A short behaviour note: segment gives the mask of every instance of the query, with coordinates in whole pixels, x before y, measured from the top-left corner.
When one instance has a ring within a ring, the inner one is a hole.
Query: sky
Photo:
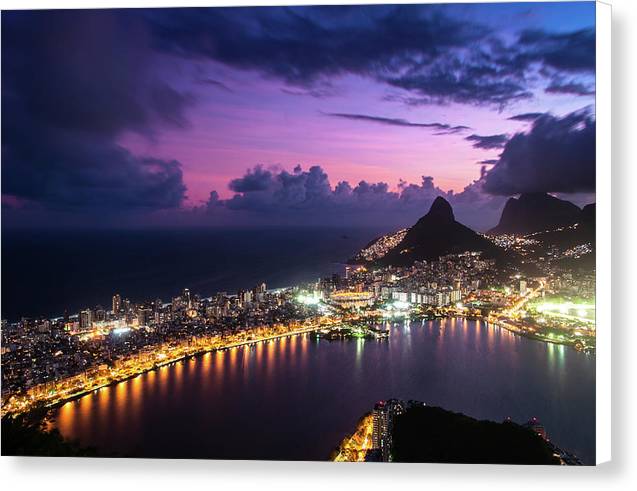
[[[384,224],[402,227],[426,212],[436,195],[449,199],[459,220],[481,231],[495,225],[507,198],[525,192],[550,192],[582,205],[594,201],[595,179],[595,50],[594,2],[466,4],[180,9],[153,9],[2,12],[2,227],[275,226]]]

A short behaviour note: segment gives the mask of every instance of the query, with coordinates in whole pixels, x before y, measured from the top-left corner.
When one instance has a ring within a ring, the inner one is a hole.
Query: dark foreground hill
[[[400,462],[457,463],[494,464],[559,465],[560,461],[554,455],[550,445],[532,430],[510,422],[499,423],[488,421],[480,421],[462,414],[450,412],[438,407],[419,406],[410,408],[403,414],[396,417],[393,432],[393,461]]]
[[[47,430],[43,419],[39,418],[35,415],[27,416],[23,415],[15,418],[8,416],[4,416],[1,421],[2,439],[2,456],[70,456],[79,457],[98,456],[97,451],[93,448],[85,448],[76,443],[64,439],[57,429]]]
[[[392,248],[379,260],[380,264],[399,266],[411,265],[414,261],[427,260],[434,260],[443,255],[471,251],[483,251],[484,257],[500,259],[505,257],[505,252],[490,241],[464,225],[456,221],[450,204],[443,197],[437,197],[433,203],[428,213],[419,219],[417,223],[408,229],[404,237],[396,246]]]
[[[580,218],[582,210],[571,202],[559,199],[544,193],[526,193],[517,198],[510,198],[505,205],[498,225],[489,231],[489,234],[515,234],[524,235],[547,230],[551,230],[576,223]]]

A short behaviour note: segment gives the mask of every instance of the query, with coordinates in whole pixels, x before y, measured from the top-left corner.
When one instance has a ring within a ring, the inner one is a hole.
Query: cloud
[[[451,52],[429,64],[422,64],[396,77],[389,77],[384,80],[392,86],[408,91],[410,96],[396,97],[411,106],[456,103],[480,106],[494,106],[500,109],[514,102],[532,98],[532,92],[530,91],[522,70],[515,69],[485,52],[479,52],[473,56]]]
[[[252,170],[248,170],[246,174],[242,177],[231,180],[229,184],[229,189],[238,193],[247,193],[257,191],[264,191],[271,187],[273,178],[273,174],[269,171],[263,169],[263,167],[258,165]]]
[[[528,113],[525,113],[512,116],[506,119],[516,121],[532,122],[544,115],[544,113],[536,112],[532,112]]]
[[[499,159],[495,166],[487,172],[484,178],[484,190],[489,193],[501,195],[509,195],[527,192],[559,192],[568,193],[591,192],[595,191],[595,121],[588,108],[560,117],[546,114],[535,120],[530,130],[526,133],[517,133],[507,142]]]
[[[527,63],[539,62],[545,67],[564,72],[582,72],[595,73],[595,28],[588,28],[566,33],[553,33],[542,30],[525,30],[519,35],[518,43],[523,50],[517,57]]]
[[[385,125],[407,127],[430,128],[438,130],[438,134],[455,134],[470,129],[469,127],[460,125],[452,126],[445,123],[416,123],[405,120],[406,119],[391,118],[376,116],[358,114],[340,113],[326,113],[327,116],[352,120],[362,121],[366,121]]]
[[[317,87],[309,89],[296,89],[282,88],[281,91],[283,93],[294,96],[307,96],[319,99],[329,97],[334,95],[338,92],[330,87]]]
[[[473,148],[486,149],[498,149],[504,147],[504,146],[508,139],[508,135],[504,134],[500,134],[483,136],[475,134],[466,137],[465,140],[473,142]]]
[[[445,15],[436,5],[370,5],[353,8],[331,7],[262,8],[166,9],[143,10],[138,13],[151,27],[157,49],[184,57],[213,60],[235,68],[257,71],[267,77],[284,81],[290,94],[323,97],[335,94],[333,82],[344,75],[353,75],[373,79],[399,91],[390,98],[412,105],[457,103],[502,108],[515,102],[533,98],[533,81],[563,73],[592,73],[595,53],[593,29],[559,33],[525,30],[513,41],[506,41],[490,28],[477,22]]]
[[[233,90],[224,83],[220,81],[213,79],[209,78],[205,78],[200,80],[199,79],[199,83],[211,86],[227,92],[234,92]]]
[[[553,94],[571,94],[579,96],[590,96],[595,95],[595,90],[592,88],[581,83],[573,82],[569,82],[553,81],[550,85],[546,87],[545,92]]]
[[[214,222],[268,225],[340,225],[377,226],[382,225],[403,226],[409,225],[426,213],[436,196],[443,196],[453,205],[457,215],[468,225],[484,231],[497,223],[505,199],[482,192],[482,181],[478,180],[468,186],[460,193],[442,190],[435,185],[432,176],[423,176],[419,184],[400,181],[396,191],[392,191],[387,183],[379,182],[373,183],[363,180],[354,186],[343,180],[332,186],[328,176],[322,167],[315,165],[306,170],[297,165],[292,172],[282,169],[267,169],[257,165],[242,176],[232,180],[229,187],[235,192],[233,197],[223,200],[214,190],[205,205],[193,213],[205,213],[206,219]]]
[[[485,28],[466,22],[461,22],[439,14],[432,14],[431,9],[379,6],[364,6],[348,12],[341,17],[341,22],[334,22],[334,16],[329,16],[329,22],[324,21],[324,10],[311,7],[298,8],[186,9],[153,9],[139,12],[152,26],[158,48],[181,55],[208,58],[237,68],[256,69],[285,81],[292,85],[305,87],[330,77],[351,73],[365,75],[391,71],[405,61],[424,58],[433,59],[447,48],[464,46],[467,42],[476,41],[487,32]]]
[[[153,64],[147,32],[143,25],[122,19],[107,11],[15,11],[2,14],[2,53],[3,65],[2,88],[2,167],[3,193],[33,204],[46,204],[49,208],[118,210],[175,208],[181,205],[186,191],[179,162],[135,155],[118,144],[118,139],[127,132],[133,132],[152,138],[157,127],[164,125],[183,127],[187,125],[185,111],[193,101],[192,96],[174,89],[158,74]]]
[[[486,159],[478,162],[477,163],[477,164],[484,165],[493,165],[497,163],[498,161],[498,159]]]

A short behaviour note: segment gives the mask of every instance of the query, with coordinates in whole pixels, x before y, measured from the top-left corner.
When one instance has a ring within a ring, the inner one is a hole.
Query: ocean
[[[388,230],[355,228],[309,228],[249,230],[217,229],[188,229],[120,231],[110,230],[38,231],[2,230],[2,319],[13,321],[22,317],[59,316],[66,312],[73,314],[84,308],[100,305],[110,309],[112,295],[117,292],[134,303],[159,298],[166,301],[186,288],[205,297],[220,291],[234,293],[241,288],[250,288],[264,281],[269,288],[283,287],[314,280],[343,268],[342,263],[372,239]]]

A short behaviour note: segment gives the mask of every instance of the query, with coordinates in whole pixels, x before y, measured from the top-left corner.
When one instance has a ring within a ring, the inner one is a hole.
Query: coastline
[[[206,348],[182,355],[172,359],[156,363],[152,366],[140,370],[134,373],[125,375],[96,386],[79,391],[63,398],[49,403],[38,403],[28,409],[21,411],[6,411],[4,406],[2,410],[2,417],[33,413],[43,409],[47,411],[60,407],[68,402],[76,400],[105,388],[113,386],[126,381],[134,379],[143,374],[186,360],[202,356],[208,353],[227,350],[245,346],[249,346],[260,343],[274,341],[283,338],[291,337],[311,333],[324,327],[319,325],[261,339],[234,343],[225,346],[212,348]]]
[[[6,411],[3,404],[2,417],[11,415],[28,414],[43,409],[48,411],[60,407],[68,402],[76,400],[105,388],[136,378],[141,375],[186,360],[204,355],[208,353],[233,349],[244,346],[249,346],[263,342],[268,342],[287,337],[291,337],[318,331],[325,328],[325,326],[318,325],[310,327],[260,339],[232,343],[221,347],[205,348],[164,361],[156,362],[151,366],[141,369],[134,373],[126,374],[99,385],[81,390],[63,398],[49,403],[37,403],[28,409],[20,411]],[[528,339],[550,344],[566,346],[576,349],[574,343],[564,340],[552,340],[525,332],[505,322],[491,319],[481,316],[445,315],[436,318],[467,318],[483,322],[489,327],[498,327]]]

